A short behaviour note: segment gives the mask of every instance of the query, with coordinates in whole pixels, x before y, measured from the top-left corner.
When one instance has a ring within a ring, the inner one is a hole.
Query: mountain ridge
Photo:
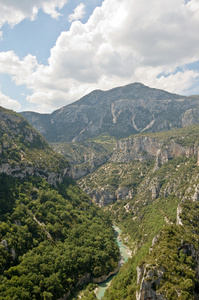
[[[141,132],[150,132],[163,131],[194,124],[199,122],[199,96],[190,97],[174,94],[158,89],[148,87],[140,83],[134,83],[123,86],[114,88],[108,91],[96,90],[84,96],[80,99],[49,114],[42,114],[31,112],[21,112],[35,128],[44,135],[49,142],[75,142],[87,140],[106,133],[119,139]]]

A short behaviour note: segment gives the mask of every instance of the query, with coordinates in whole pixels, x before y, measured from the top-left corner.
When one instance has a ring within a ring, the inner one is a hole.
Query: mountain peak
[[[136,133],[148,131],[152,132],[169,130],[173,128],[185,126],[192,120],[194,124],[199,122],[197,118],[198,114],[191,111],[193,109],[197,109],[199,102],[199,97],[189,98],[167,92],[163,90],[148,87],[138,81],[124,86],[117,87],[107,91],[95,90],[73,103],[55,111],[51,114],[47,115],[32,114],[26,112],[22,113],[36,129],[46,137],[49,142],[68,142],[81,141],[96,137],[97,136],[106,133],[117,138],[122,138]],[[189,111],[189,118],[186,117],[186,111]],[[190,118],[191,113],[194,117]]]

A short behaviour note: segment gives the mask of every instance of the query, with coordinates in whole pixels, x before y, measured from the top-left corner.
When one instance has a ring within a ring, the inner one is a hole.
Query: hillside
[[[153,132],[169,130],[175,128],[188,126],[194,124],[199,123],[199,96],[187,97],[169,93],[165,91],[147,87],[140,83],[135,83],[122,87],[118,87],[108,91],[104,91],[98,90],[94,91],[75,102],[55,111],[51,114],[41,114],[30,112],[24,112],[22,113],[28,120],[40,133],[44,135],[49,142],[59,143],[66,142],[73,142],[84,141],[98,136],[102,134],[107,134],[118,139],[126,137],[132,134],[136,134],[140,132]]]
[[[27,175],[37,175],[46,178],[51,183],[56,184],[56,181],[61,182],[64,176],[68,173],[70,173],[70,166],[66,159],[52,150],[45,139],[35,130],[32,127],[25,118],[14,112],[0,107],[0,173],[5,173],[13,176],[22,178]]]
[[[4,300],[15,299],[57,299],[69,297],[73,298],[73,293],[78,289],[82,289],[83,284],[91,283],[95,280],[100,280],[101,276],[107,276],[118,268],[119,251],[114,239],[112,224],[108,215],[94,205],[88,197],[67,174],[70,170],[69,165],[65,158],[52,150],[42,136],[32,128],[25,118],[11,111],[0,108],[0,143],[1,147],[0,174],[0,299]]]
[[[85,177],[80,178],[78,182],[81,187],[93,200],[93,201],[101,206],[112,203],[122,199],[125,200],[132,198],[137,192],[137,186],[141,183],[144,178],[150,171],[154,172],[174,158],[181,157],[189,158],[195,155],[198,157],[199,153],[199,125],[193,125],[183,129],[178,129],[165,132],[134,135],[128,138],[117,141],[115,147],[106,163],[99,167],[96,171],[89,174]]]
[[[166,132],[141,134],[118,141],[108,162],[89,175],[80,179],[78,183],[96,203],[111,213],[113,219],[123,231],[123,238],[133,252],[133,256],[124,267],[120,270],[119,274],[113,281],[106,293],[104,299],[108,300],[117,299],[134,299],[138,300],[145,299],[198,299],[199,295],[198,284],[198,264],[199,250],[198,243],[199,233],[198,229],[199,169],[198,157],[199,135],[199,124],[185,128]]]
[[[67,142],[59,143],[51,143],[52,148],[57,152],[65,156],[70,163],[71,167],[71,175],[74,179],[78,179],[92,172],[99,167],[107,162],[111,155],[116,144],[116,140],[114,138],[107,135],[101,135],[91,140],[83,142],[75,143],[65,143]]]

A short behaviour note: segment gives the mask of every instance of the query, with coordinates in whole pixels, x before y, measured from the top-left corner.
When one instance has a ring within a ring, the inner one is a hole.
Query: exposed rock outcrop
[[[43,169],[38,168],[37,166],[33,166],[24,164],[18,164],[10,165],[9,163],[5,163],[5,164],[0,165],[0,174],[4,174],[15,177],[22,178],[26,177],[27,176],[36,176],[41,177],[47,180],[49,184],[56,185],[57,182],[60,183],[63,181],[64,176],[70,176],[71,172],[70,168],[62,170],[63,171],[62,173],[58,173],[52,172],[50,173],[48,169],[43,170]]]
[[[87,188],[83,189],[95,203],[101,207],[111,204],[117,201],[122,201],[133,198],[132,197],[132,189],[124,187],[119,187],[119,188],[115,190],[108,188],[95,189],[91,189],[90,187]]]
[[[193,203],[194,202],[199,201],[199,186],[198,184],[195,188],[195,192],[192,198]]]
[[[158,198],[160,190],[160,183],[156,180],[158,179],[154,179],[150,184],[149,190],[150,189],[152,195],[152,199],[154,199]]]
[[[9,248],[8,245],[7,241],[5,240],[3,240],[0,244],[1,245],[9,252],[10,252],[11,256],[12,254],[12,259],[15,260],[17,256],[15,250],[13,248]]]
[[[126,139],[118,141],[116,145],[116,148],[111,157],[109,161],[116,162],[127,162],[132,160],[136,160],[141,161],[148,159],[155,159],[156,163],[155,164],[155,170],[162,164],[166,163],[169,159],[180,156],[184,156],[189,157],[195,154],[199,155],[198,154],[198,146],[189,147],[183,146],[177,143],[174,139],[170,141],[165,145],[165,141],[160,139],[149,137],[131,137]]]
[[[163,295],[156,293],[156,286],[158,286],[163,276],[165,271],[164,268],[158,267],[160,268],[156,268],[149,265],[145,265],[147,266],[137,267],[137,282],[140,286],[139,290],[136,293],[136,300],[150,300],[148,299],[155,300],[165,300],[167,299],[163,297]]]

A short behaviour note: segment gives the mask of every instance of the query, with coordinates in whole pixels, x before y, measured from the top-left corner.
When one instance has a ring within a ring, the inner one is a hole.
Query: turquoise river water
[[[123,244],[119,237],[121,231],[117,226],[113,226],[115,233],[114,232],[116,242],[119,247],[120,253],[125,263],[127,261],[130,256],[130,255],[127,250],[127,249]],[[97,299],[101,300],[103,297],[106,290],[109,286],[114,276],[117,276],[117,274],[110,276],[107,280],[99,284],[98,284]]]

